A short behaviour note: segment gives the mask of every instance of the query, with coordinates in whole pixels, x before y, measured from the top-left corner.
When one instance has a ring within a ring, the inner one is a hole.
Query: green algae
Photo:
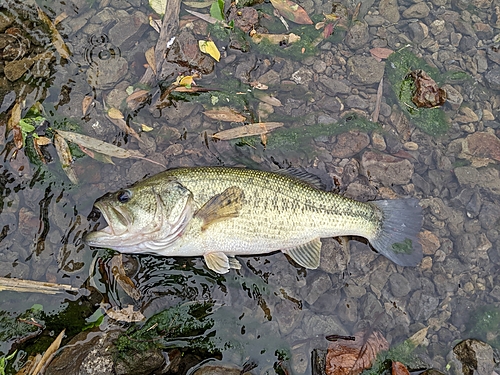
[[[446,76],[441,75],[438,70],[426,63],[423,59],[419,58],[407,48],[403,48],[398,51],[393,53],[388,57],[386,67],[386,73],[393,93],[400,108],[410,121],[417,127],[426,133],[435,136],[442,135],[446,133],[449,127],[449,121],[446,115],[442,109],[438,107],[430,108],[417,108],[411,99],[415,89],[412,79],[407,75],[411,72],[418,69],[425,71],[439,85],[443,83],[448,79],[453,78],[456,80],[465,78],[461,72],[454,72]]]
[[[495,348],[500,350],[500,335],[497,333],[500,332],[500,307],[495,305],[485,305],[477,308],[471,315],[471,317],[467,326],[467,331],[469,336],[483,340]]]

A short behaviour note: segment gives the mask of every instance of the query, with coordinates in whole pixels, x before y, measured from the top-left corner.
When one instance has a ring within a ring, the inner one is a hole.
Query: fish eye
[[[117,200],[121,203],[127,203],[132,197],[132,192],[129,190],[122,190],[117,193]]]

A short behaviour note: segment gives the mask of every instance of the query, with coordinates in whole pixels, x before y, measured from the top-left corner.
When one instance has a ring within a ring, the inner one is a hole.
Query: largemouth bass
[[[216,167],[193,167],[168,170],[137,183],[128,188],[107,194],[96,201],[95,207],[100,210],[108,224],[104,229],[87,234],[85,241],[90,246],[108,248],[125,253],[171,256],[203,256],[208,267],[218,273],[226,273],[232,268],[242,267],[235,256],[264,254],[280,250],[304,268],[313,269],[319,267],[321,246],[320,238],[343,236],[360,236],[366,238],[376,250],[399,265],[416,266],[422,258],[422,249],[417,237],[422,225],[422,212],[417,199],[382,200],[363,203],[320,189],[314,177],[298,172],[293,175],[238,168]]]

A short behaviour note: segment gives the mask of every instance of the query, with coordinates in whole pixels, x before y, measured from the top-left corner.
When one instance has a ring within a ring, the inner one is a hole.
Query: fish
[[[417,198],[408,198],[361,202],[323,189],[319,178],[302,170],[287,170],[275,172],[233,167],[187,167],[167,170],[120,190],[105,194],[93,204],[102,214],[108,225],[104,229],[88,232],[83,239],[91,247],[106,248],[129,254],[146,254],[171,257],[188,257],[203,256],[208,268],[220,274],[242,267],[236,256],[258,255],[281,251],[302,267],[315,270],[320,264],[321,238],[348,236],[365,237],[374,249],[400,266],[417,266],[422,258],[422,248],[417,236],[422,226],[423,214]]]

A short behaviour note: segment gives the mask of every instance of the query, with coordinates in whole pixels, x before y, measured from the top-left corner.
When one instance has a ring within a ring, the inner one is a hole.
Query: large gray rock
[[[359,55],[355,55],[350,58],[347,62],[347,68],[349,79],[353,81],[356,84],[365,85],[369,85],[379,83],[384,74],[385,64],[386,63],[377,61],[374,57],[368,56]]]
[[[363,154],[361,161],[361,169],[365,176],[372,180],[379,182],[386,186],[397,185],[403,185],[409,183],[415,169],[409,160],[396,157],[387,154],[368,151]]]

